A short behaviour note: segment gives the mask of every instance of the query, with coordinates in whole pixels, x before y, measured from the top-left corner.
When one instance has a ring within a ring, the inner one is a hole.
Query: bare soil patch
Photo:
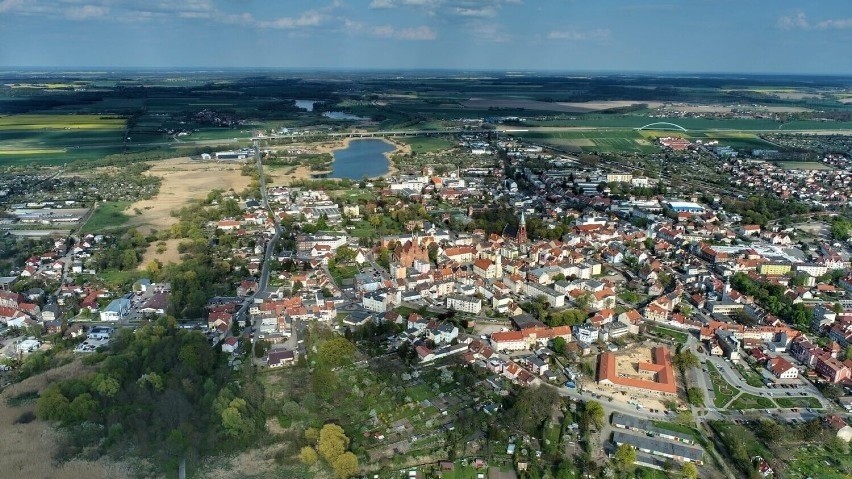
[[[141,261],[138,267],[139,270],[144,270],[149,263],[155,259],[164,264],[173,263],[181,263],[180,254],[178,251],[178,245],[183,241],[188,241],[185,239],[171,239],[163,242],[165,245],[165,251],[161,253],[157,251],[160,247],[159,241],[151,243],[145,252]]]
[[[242,163],[227,163],[207,161],[203,162],[182,157],[154,162],[152,167],[146,174],[162,177],[163,181],[158,194],[149,200],[142,200],[132,204],[128,209],[131,218],[129,225],[134,226],[144,233],[154,230],[168,229],[177,220],[171,216],[171,211],[178,209],[193,199],[203,198],[214,189],[241,191],[247,187],[251,181],[249,177],[241,175]],[[143,213],[139,216],[133,213],[137,208]]]
[[[28,392],[43,390],[47,385],[60,380],[79,376],[94,369],[85,367],[78,360],[8,387],[0,395],[0,450],[4,451],[0,456],[0,477],[68,479],[105,479],[137,477],[138,473],[125,464],[114,462],[104,457],[96,461],[77,459],[60,463],[54,460],[58,451],[61,432],[54,429],[50,424],[36,419],[25,423],[14,423],[26,413],[35,413],[35,402],[14,406],[8,404],[6,400]]]

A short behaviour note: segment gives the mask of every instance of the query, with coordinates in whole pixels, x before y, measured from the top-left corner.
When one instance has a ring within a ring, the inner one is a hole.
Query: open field
[[[75,479],[83,477],[94,479],[105,479],[139,477],[139,471],[135,471],[127,464],[116,463],[102,457],[96,461],[81,459],[74,459],[67,462],[61,462],[54,460],[60,451],[61,432],[55,429],[49,424],[39,420],[21,421],[25,414],[34,412],[36,400],[20,400],[32,392],[40,391],[53,382],[78,376],[91,370],[82,365],[80,361],[76,361],[29,378],[4,390],[0,397],[0,447],[4,452],[0,457],[0,470],[5,471],[2,475],[8,477],[66,479]]]
[[[445,150],[453,147],[457,144],[449,139],[438,137],[405,137],[401,138],[397,138],[394,140],[409,146],[412,152],[417,154],[421,154]]]
[[[33,161],[51,163],[56,163],[117,152],[123,141],[123,133],[126,121],[122,117],[82,114],[26,114],[4,116],[0,118],[0,161],[7,163],[25,163]]]
[[[144,232],[169,228],[175,221],[170,212],[185,205],[191,200],[205,197],[213,189],[242,191],[250,184],[250,178],[240,174],[241,163],[202,162],[183,157],[153,162],[153,167],[144,174],[159,176],[163,180],[158,194],[151,199],[138,201],[128,206],[129,210],[138,209],[142,211],[142,215],[131,215],[128,225],[136,227]]]
[[[181,261],[178,249],[179,244],[186,240],[178,239],[170,239],[162,242],[162,246],[165,250],[162,253],[157,251],[162,248],[158,241],[150,244],[145,252],[137,269],[144,270],[149,263],[154,260],[158,260],[164,264],[173,263],[178,263]]]
[[[117,201],[115,202],[107,202],[98,204],[96,210],[85,224],[80,229],[82,233],[92,233],[99,232],[120,227],[127,223],[130,217],[125,211],[131,203],[128,201]]]
[[[824,164],[819,162],[809,162],[787,161],[781,161],[776,164],[788,170],[812,170],[829,171],[835,169],[829,165]]]
[[[124,128],[125,120],[121,118],[109,118],[98,115],[12,115],[10,116],[0,116],[0,130],[34,131],[53,130],[119,130]]]

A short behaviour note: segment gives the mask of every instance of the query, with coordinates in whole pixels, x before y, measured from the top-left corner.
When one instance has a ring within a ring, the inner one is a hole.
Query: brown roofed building
[[[617,388],[628,388],[645,390],[656,394],[669,395],[677,395],[677,386],[669,350],[664,347],[654,347],[651,352],[653,362],[639,362],[638,367],[639,372],[649,372],[654,374],[654,380],[641,379],[618,375],[615,354],[607,352],[600,355],[598,369],[598,383]]]

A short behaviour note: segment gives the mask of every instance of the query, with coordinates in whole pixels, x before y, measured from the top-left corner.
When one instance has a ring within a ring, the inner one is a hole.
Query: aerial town
[[[698,189],[635,173],[637,168],[544,147],[498,130],[449,133],[444,148],[428,155],[395,157],[396,171],[385,176],[339,181],[321,175],[276,184],[264,176],[272,160],[297,149],[273,145],[271,132],[255,132],[254,148],[202,154],[190,161],[215,166],[231,162],[255,182],[243,191],[215,189],[192,205],[172,213],[176,222],[166,233],[91,226],[98,201],[105,202],[108,192],[74,173],[49,176],[10,175],[0,179],[7,202],[5,245],[17,244],[13,234],[74,226],[69,234],[37,236],[16,250],[0,282],[0,314],[4,386],[76,358],[104,358],[111,348],[168,317],[174,327],[196,333],[225,357],[229,372],[252,370],[281,403],[271,408],[278,428],[317,423],[325,412],[310,403],[312,397],[348,411],[338,419],[357,458],[352,475],[371,477],[533,477],[529,471],[556,468],[558,474],[633,468],[692,477],[799,477],[780,474],[806,462],[763,450],[780,435],[799,435],[844,450],[852,437],[852,308],[847,225],[830,218],[848,202],[850,183],[847,156],[828,154],[817,163],[832,169],[789,168],[766,161],[766,151],[736,151],[672,136],[656,139],[657,155],[681,154],[685,163],[705,164],[732,186]],[[157,194],[157,181],[135,179],[125,198],[144,201]],[[800,212],[771,216],[775,203],[793,199]],[[766,198],[760,207],[735,207],[730,198]],[[316,462],[317,451],[306,445],[297,454],[308,467]],[[158,259],[172,247],[187,268]],[[364,405],[339,403],[332,395],[363,399]],[[288,392],[284,380],[310,383]],[[288,131],[289,138],[311,149],[310,142]]]

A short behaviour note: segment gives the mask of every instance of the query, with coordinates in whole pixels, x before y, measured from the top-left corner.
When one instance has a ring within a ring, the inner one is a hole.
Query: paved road
[[[282,229],[279,221],[273,210],[269,206],[264,172],[257,142],[256,140],[254,143],[255,154],[259,176],[259,185],[262,202],[263,207],[268,211],[272,218],[275,226],[275,233],[268,242],[265,249],[260,278],[257,293],[246,299],[237,316],[243,319],[246,311],[257,295],[265,293],[267,289],[270,270],[271,259],[275,248],[282,233]],[[260,318],[257,317],[253,325],[253,331],[259,331],[260,323]],[[252,357],[254,357],[254,349],[256,342],[252,342]],[[293,337],[297,333],[293,330]]]

